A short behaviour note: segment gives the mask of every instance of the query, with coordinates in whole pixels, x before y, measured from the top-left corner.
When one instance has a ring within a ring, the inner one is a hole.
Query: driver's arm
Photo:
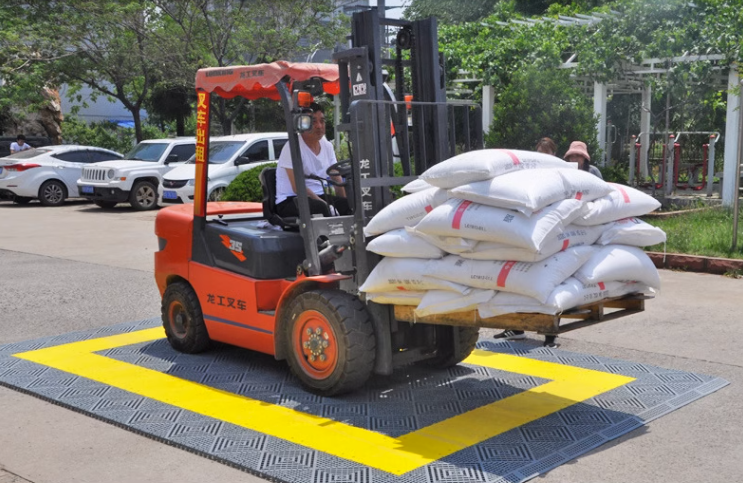
[[[345,187],[339,186],[334,186],[336,196],[346,198],[346,194]],[[337,183],[342,183],[343,181],[342,176],[331,176],[330,179]],[[331,166],[338,163],[338,162],[331,144],[332,162]]]
[[[285,169],[293,191],[296,195],[297,191],[295,179],[293,173],[293,169],[285,168]],[[307,186],[306,190],[309,197],[317,200],[324,201],[308,187]]]
[[[345,198],[346,194],[345,187],[341,186],[334,186],[336,196]],[[332,176],[331,179],[336,182],[342,184],[343,180],[341,176]]]

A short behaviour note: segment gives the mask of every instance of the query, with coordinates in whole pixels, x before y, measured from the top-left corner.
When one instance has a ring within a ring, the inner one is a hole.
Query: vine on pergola
[[[553,3],[544,17],[526,18],[516,15],[511,4],[505,1],[498,4],[494,13],[481,21],[441,26],[439,32],[440,47],[446,56],[451,80],[460,68],[495,88],[496,99],[510,84],[516,72],[532,69],[545,71],[556,70],[573,54],[577,63],[573,75],[604,83],[612,83],[625,76],[628,66],[636,65],[649,58],[668,59],[685,55],[693,56],[722,55],[722,60],[666,64],[666,74],[637,78],[653,88],[656,109],[665,110],[665,102],[656,102],[670,94],[674,108],[672,122],[682,129],[695,122],[709,123],[720,117],[720,107],[724,105],[726,93],[709,85],[719,85],[720,69],[742,60],[741,47],[743,40],[743,11],[737,2],[721,0],[702,0],[692,3],[686,0],[618,0],[585,12]],[[578,18],[578,22],[561,21],[566,17]]]

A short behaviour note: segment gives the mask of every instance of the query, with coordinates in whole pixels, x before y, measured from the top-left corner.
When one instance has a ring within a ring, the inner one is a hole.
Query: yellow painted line
[[[392,437],[332,420],[220,390],[163,373],[99,355],[95,352],[164,338],[163,328],[153,328],[130,333],[77,342],[17,354],[13,356],[93,380],[184,409],[282,439],[397,475],[403,474],[530,422],[628,383],[634,378],[509,355],[475,350],[465,363],[551,380],[550,382],[398,437]]]

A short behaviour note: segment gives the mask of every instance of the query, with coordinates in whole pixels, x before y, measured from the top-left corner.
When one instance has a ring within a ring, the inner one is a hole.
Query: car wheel
[[[54,180],[50,180],[43,183],[40,188],[38,197],[42,205],[47,206],[59,206],[64,202],[67,196],[67,191],[65,186],[60,181]]]
[[[31,202],[32,198],[30,197],[15,196],[12,201],[17,204],[24,205],[25,205]]]
[[[173,283],[167,287],[163,295],[161,308],[162,320],[168,342],[176,351],[192,354],[202,352],[209,348],[210,340],[205,324],[201,307],[196,293],[188,283],[181,281]]]
[[[105,209],[110,209],[114,208],[117,204],[117,202],[107,201],[95,201],[94,204],[99,207]]]
[[[157,189],[150,181],[138,181],[134,186],[131,192],[130,191],[129,201],[133,208],[138,211],[150,210],[156,208],[157,204]]]
[[[210,193],[208,197],[208,201],[220,201],[226,190],[226,188],[224,187],[218,187],[213,190]]]
[[[372,374],[375,361],[376,340],[370,316],[364,304],[356,296],[337,290],[315,290],[302,293],[292,300],[287,312],[288,316],[285,323],[288,362],[293,372],[305,387],[319,395],[330,396],[348,392],[362,386]]]

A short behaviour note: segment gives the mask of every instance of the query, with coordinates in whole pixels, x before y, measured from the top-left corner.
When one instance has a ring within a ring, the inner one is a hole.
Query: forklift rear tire
[[[439,347],[442,353],[434,358],[426,361],[429,366],[442,369],[448,368],[457,365],[469,356],[475,348],[479,335],[479,327],[453,327],[453,329],[459,331],[459,351],[454,351],[452,346]],[[440,329],[445,329],[449,327],[441,326]]]
[[[173,348],[180,352],[192,354],[202,352],[209,348],[210,342],[209,336],[204,322],[203,314],[196,294],[187,282],[174,282],[167,287],[162,298],[162,320],[168,341]]]
[[[375,362],[376,340],[371,319],[364,304],[355,296],[339,290],[324,290],[320,289],[301,293],[292,300],[287,312],[288,317],[285,324],[288,361],[293,372],[311,392],[324,396],[332,396],[351,391],[363,385],[372,374]]]

